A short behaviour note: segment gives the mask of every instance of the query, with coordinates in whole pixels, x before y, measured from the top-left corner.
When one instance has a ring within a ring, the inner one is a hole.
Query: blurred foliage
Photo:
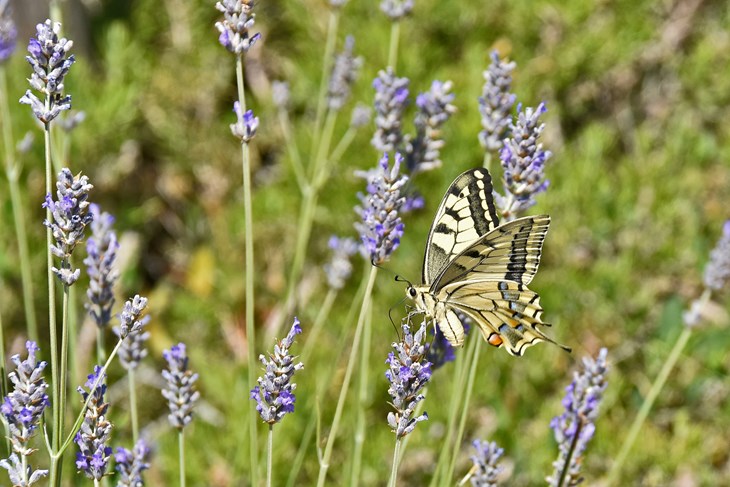
[[[417,0],[413,16],[402,24],[398,73],[411,79],[411,94],[428,89],[432,79],[453,79],[458,112],[445,127],[444,168],[417,177],[414,183],[426,197],[427,209],[407,217],[404,241],[376,284],[367,436],[362,476],[363,485],[383,485],[390,469],[393,439],[384,419],[388,411],[384,361],[396,334],[388,320],[388,309],[400,314],[403,289],[392,281],[391,271],[417,281],[428,228],[443,191],[457,174],[482,162],[477,101],[492,48],[518,63],[513,87],[523,105],[548,104],[544,145],[554,153],[547,171],[552,184],[534,210],[553,217],[540,271],[534,282],[557,340],[574,348],[571,356],[550,345],[538,345],[519,360],[485,345],[457,473],[468,470],[471,437],[498,441],[513,467],[510,486],[536,485],[545,478],[557,453],[548,424],[560,411],[561,396],[580,357],[606,346],[613,366],[595,437],[583,464],[591,485],[606,474],[647,391],[681,330],[681,312],[701,291],[701,271],[730,211],[730,76],[730,9],[721,1],[460,1]],[[177,340],[188,342],[192,367],[201,373],[200,390],[206,401],[189,433],[188,470],[191,485],[246,485],[248,389],[245,379],[243,224],[240,151],[228,128],[235,94],[234,58],[218,45],[213,2],[134,0],[126,10],[104,1],[88,13],[92,41],[67,77],[66,89],[87,118],[73,133],[69,167],[88,174],[96,187],[92,198],[115,215],[127,257],[118,302],[136,293],[149,295],[153,321],[152,356],[159,368],[161,350]],[[296,235],[300,199],[270,96],[271,80],[289,80],[296,140],[305,160],[309,151],[328,15],[325,1],[265,1],[256,7],[256,26],[264,35],[246,60],[247,103],[262,120],[253,150],[258,348],[262,353],[274,343],[266,329],[282,308]],[[697,331],[663,391],[622,474],[623,485],[725,485],[730,483],[730,386],[727,326]],[[297,411],[276,428],[275,485],[283,485],[307,425],[320,414],[326,429],[332,417],[354,321],[346,317],[364,265],[357,262],[353,281],[339,296],[312,358],[298,378]],[[356,193],[364,188],[352,170],[373,167],[379,158],[370,145],[371,129],[365,127],[332,175],[319,201],[300,294],[307,299],[297,310],[304,332],[295,348],[302,345],[326,292],[321,268],[330,234],[354,236]],[[352,101],[372,102],[371,80],[386,63],[390,25],[374,2],[351,0],[343,9],[338,46],[351,33],[365,62]],[[436,372],[425,404],[431,420],[417,427],[400,468],[402,485],[421,485],[428,480],[442,445],[453,364]],[[11,208],[4,178],[0,181],[2,318],[14,354],[24,328]],[[24,156],[23,189],[27,206],[39,315],[44,316],[43,148],[39,130],[32,151]],[[150,485],[172,484],[176,476],[176,435],[160,427]],[[347,480],[355,420],[350,400],[330,472],[332,486]],[[11,102],[24,93],[29,68],[18,51],[8,66]],[[164,422],[164,404],[152,386],[144,386],[142,411],[146,421]],[[313,484],[318,469],[315,439],[310,440],[297,485]],[[34,128],[27,106],[11,106],[16,138]],[[121,415],[114,440],[129,446],[123,404],[111,413]],[[341,136],[350,120],[348,109],[340,113],[336,137]],[[87,371],[90,357],[76,357]],[[334,373],[333,384],[317,380]]]

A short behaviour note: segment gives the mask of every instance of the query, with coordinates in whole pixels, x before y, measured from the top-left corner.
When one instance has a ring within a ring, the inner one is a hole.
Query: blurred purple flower
[[[473,487],[497,487],[497,478],[502,469],[498,462],[505,451],[494,442],[483,442],[479,440],[474,440],[473,445],[476,451],[475,455],[471,457],[474,466],[473,470],[474,472],[470,480]]]
[[[114,264],[119,246],[116,235],[112,227],[115,218],[107,212],[102,212],[97,204],[89,204],[89,213],[92,219],[90,224],[92,235],[88,238],[86,246],[88,256],[82,262],[87,265],[87,270],[90,280],[87,292],[88,303],[84,306],[99,328],[105,328],[111,320],[111,311],[115,301],[113,287],[118,277],[118,271],[114,268]]]
[[[0,64],[1,64],[8,60],[16,49],[17,31],[15,23],[12,17],[12,11],[8,0],[0,0]]]
[[[517,122],[510,126],[511,136],[503,141],[503,146],[500,154],[501,162],[504,171],[503,175],[504,197],[495,193],[495,202],[507,219],[522,213],[537,203],[534,198],[537,194],[545,192],[550,182],[545,179],[545,164],[552,154],[548,151],[543,151],[542,144],[537,141],[545,127],[544,123],[539,123],[539,117],[548,110],[542,102],[536,109],[529,107],[523,111],[518,107]]]
[[[487,70],[483,74],[485,80],[481,97],[479,97],[479,108],[481,115],[481,121],[483,129],[479,134],[479,142],[486,151],[497,151],[502,147],[504,138],[509,134],[509,127],[512,121],[511,112],[516,96],[510,92],[512,80],[511,73],[517,65],[513,62],[508,62],[500,59],[498,52],[495,50],[490,54],[491,62]]]
[[[329,82],[327,96],[327,102],[330,109],[334,111],[340,110],[347,101],[350,95],[352,86],[357,79],[363,60],[361,57],[355,57],[353,53],[354,43],[354,37],[349,36],[346,38],[344,50],[336,56]]]
[[[408,88],[409,82],[408,78],[398,78],[390,66],[384,71],[380,71],[373,82],[375,93],[374,103],[376,131],[370,143],[380,152],[389,152],[401,149],[403,142],[402,126],[403,122],[403,113],[407,105],[409,92]]]
[[[410,14],[414,5],[414,0],[382,0],[380,4],[380,10],[388,16],[393,21],[398,21]]]
[[[347,279],[349,278],[352,272],[352,264],[349,258],[356,253],[358,249],[358,244],[353,238],[339,238],[335,235],[331,236],[328,244],[329,248],[333,251],[331,260],[323,267],[326,275],[328,284],[331,289],[338,290],[343,288]]]
[[[716,291],[721,290],[727,283],[730,279],[730,219],[724,223],[723,232],[715,247],[710,254],[710,259],[705,268],[704,275],[704,283],[707,288]]]
[[[585,451],[589,442],[595,433],[595,424],[598,414],[598,409],[607,385],[605,377],[608,369],[606,359],[608,350],[602,347],[597,358],[583,357],[583,370],[574,373],[574,380],[566,389],[566,395],[561,403],[566,411],[561,415],[553,418],[550,425],[553,430],[560,451],[558,459],[553,463],[554,471],[552,475],[546,479],[550,486],[555,487],[562,485],[576,485],[581,482],[580,469]]]
[[[451,104],[454,99],[454,95],[451,91],[453,85],[451,81],[442,82],[434,80],[429,91],[418,95],[416,99],[416,105],[418,109],[414,124],[416,129],[416,136],[414,140],[407,143],[407,165],[410,172],[414,174],[441,167],[440,151],[444,144],[441,134],[441,128],[456,110],[455,106]]]

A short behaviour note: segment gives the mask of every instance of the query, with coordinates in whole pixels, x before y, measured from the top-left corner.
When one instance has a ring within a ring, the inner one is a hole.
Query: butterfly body
[[[414,302],[417,310],[433,320],[450,343],[456,347],[464,344],[464,328],[457,312],[467,316],[477,325],[484,339],[496,347],[504,346],[511,355],[521,355],[524,349],[540,341],[554,341],[542,333],[537,326],[549,326],[541,321],[542,310],[538,295],[527,287],[536,273],[550,219],[548,215],[530,216],[514,220],[501,225],[493,202],[491,177],[486,169],[471,169],[457,177],[445,194],[430,230],[424,260],[422,285],[408,287],[407,294]]]

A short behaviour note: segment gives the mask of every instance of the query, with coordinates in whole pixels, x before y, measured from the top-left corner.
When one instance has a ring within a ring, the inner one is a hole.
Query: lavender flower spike
[[[289,83],[285,81],[274,80],[272,83],[271,90],[272,102],[277,109],[286,111],[288,109],[290,102],[290,92]]]
[[[339,238],[333,235],[331,236],[328,244],[333,253],[332,257],[329,263],[324,266],[324,270],[327,278],[328,284],[331,289],[338,290],[343,288],[347,279],[349,278],[352,272],[352,265],[349,258],[356,253],[358,249],[358,244],[353,238]]]
[[[114,329],[114,333],[122,339],[122,344],[119,350],[119,358],[122,365],[126,370],[136,369],[143,358],[147,356],[148,352],[144,345],[150,336],[149,332],[143,330],[151,317],[142,315],[147,305],[147,299],[136,294],[133,298],[125,302],[120,318],[120,326]]]
[[[485,80],[481,97],[479,97],[479,110],[481,114],[481,122],[483,129],[479,134],[479,142],[486,151],[498,151],[502,146],[502,141],[508,134],[512,118],[510,113],[514,104],[516,96],[510,92],[512,80],[511,73],[517,65],[513,62],[508,62],[500,59],[498,52],[496,50],[491,53],[491,62],[487,70],[483,74]]]
[[[395,153],[395,162],[392,168],[389,167],[387,152],[381,159],[377,168],[369,172],[356,172],[356,174],[367,179],[367,195],[358,194],[362,205],[355,208],[362,221],[355,224],[355,228],[359,232],[363,245],[362,250],[363,256],[370,259],[373,264],[381,264],[386,261],[399,245],[404,231],[404,225],[399,215],[407,199],[402,194],[402,190],[408,179],[405,175],[398,176],[403,157],[399,153]]]
[[[242,113],[240,102],[236,101],[234,104],[234,112],[237,118],[237,123],[229,125],[233,135],[238,138],[244,143],[248,144],[255,135],[259,124],[259,118],[255,117],[252,110],[248,110],[244,113]]]
[[[293,374],[304,367],[302,363],[294,364],[295,356],[290,355],[289,351],[294,341],[296,335],[302,332],[299,320],[295,317],[292,327],[287,336],[274,345],[274,353],[270,353],[268,359],[264,355],[260,355],[259,359],[265,367],[265,374],[257,379],[258,385],[253,388],[250,393],[250,398],[257,403],[256,408],[263,421],[271,425],[280,422],[286,414],[294,412],[295,395],[293,393],[296,388],[296,384],[292,382]]]
[[[607,383],[605,378],[608,368],[606,360],[607,356],[607,349],[602,348],[595,360],[590,357],[583,357],[583,370],[574,374],[574,380],[566,389],[567,393],[562,402],[566,412],[552,420],[550,425],[554,432],[555,438],[559,446],[559,457],[553,464],[555,469],[552,475],[546,479],[549,485],[555,487],[562,485],[577,485],[582,479],[580,475],[580,469],[582,458],[588,443],[595,433],[595,421],[598,415],[598,409]]]
[[[390,384],[388,392],[392,399],[392,405],[396,412],[387,413],[387,422],[399,440],[413,431],[417,423],[428,419],[428,415],[425,413],[417,417],[413,417],[418,403],[425,398],[420,392],[430,379],[432,374],[431,363],[424,360],[426,349],[424,342],[426,338],[426,324],[424,320],[415,335],[411,333],[410,328],[406,323],[402,326],[403,338],[400,342],[391,344],[395,352],[390,352],[386,361],[390,368],[384,374]]]
[[[142,472],[150,468],[149,459],[151,451],[145,440],[139,439],[135,445],[132,451],[126,449],[122,447],[118,447],[114,456],[116,464],[115,468],[119,473],[119,477],[117,487],[141,487],[145,485],[142,476]]]
[[[249,29],[253,28],[255,21],[255,14],[252,13],[254,6],[254,0],[221,0],[215,4],[216,9],[223,13],[224,19],[214,24],[220,33],[219,40],[220,44],[229,51],[239,56],[247,52],[256,42],[261,36],[260,32],[252,35]]]
[[[60,269],[54,267],[52,270],[66,287],[73,285],[80,276],[80,269],[72,269],[69,259],[77,244],[83,240],[85,227],[93,220],[93,214],[88,213],[88,193],[93,187],[88,181],[88,177],[79,175],[74,177],[69,169],[65,168],[58,174],[57,189],[57,201],[53,200],[51,194],[46,195],[45,201],[42,206],[49,209],[51,213],[52,221],[44,220],[44,225],[50,228],[56,244],[51,246],[51,252],[62,260]]]
[[[440,151],[444,144],[441,135],[441,128],[456,110],[455,106],[450,103],[454,100],[454,94],[450,92],[453,85],[451,81],[442,82],[435,79],[432,84],[430,90],[417,96],[416,103],[418,110],[415,120],[415,125],[417,134],[415,140],[407,145],[408,152],[407,157],[409,172],[416,173],[431,170],[441,166]]]
[[[46,362],[36,360],[36,353],[39,349],[34,341],[26,341],[26,347],[28,354],[27,358],[21,361],[19,355],[14,355],[11,359],[17,368],[8,375],[14,389],[4,398],[0,411],[7,426],[8,437],[12,446],[12,453],[8,459],[0,461],[0,465],[8,470],[11,482],[15,485],[31,485],[47,474],[47,470],[38,470],[33,472],[30,466],[22,467],[27,464],[27,459],[35,450],[29,444],[38,429],[39,423],[45,409],[49,404],[49,399],[46,393],[48,386],[43,377],[43,371],[46,366]]]
[[[705,268],[704,275],[704,283],[707,288],[716,291],[721,290],[730,280],[730,219],[724,223],[722,235],[714,249],[711,251],[710,260]]]
[[[370,143],[380,152],[388,152],[399,150],[403,144],[402,124],[403,113],[407,105],[409,92],[408,88],[409,82],[408,78],[400,78],[396,76],[392,68],[388,67],[386,71],[381,70],[373,82],[373,86],[376,92],[374,102],[376,131]]]
[[[162,391],[163,397],[168,400],[168,404],[170,411],[168,418],[172,426],[180,430],[192,422],[192,410],[200,395],[195,389],[195,383],[198,379],[198,374],[188,369],[188,357],[186,353],[186,347],[184,343],[180,343],[163,352],[163,356],[168,364],[168,369],[161,372],[168,385]]]
[[[0,0],[0,64],[1,64],[8,60],[16,49],[17,31],[15,24],[12,17],[12,11],[9,4],[9,0]]]
[[[44,94],[48,101],[48,106],[28,89],[19,102],[30,105],[35,116],[44,124],[49,123],[63,111],[71,108],[71,97],[62,95],[64,88],[63,80],[75,60],[73,55],[66,57],[74,42],[58,37],[61,27],[61,23],[54,23],[47,19],[45,22],[36,26],[37,38],[31,38],[28,47],[29,56],[25,57],[33,69],[33,72],[29,81],[32,88]]]
[[[11,453],[8,459],[0,460],[0,466],[8,470],[9,479],[14,486],[29,487],[48,475],[48,470],[37,470],[33,471],[31,466],[26,464],[24,469],[23,463],[15,453]]]
[[[394,22],[398,21],[410,14],[414,5],[414,0],[383,0],[380,5],[380,10],[388,16]]]
[[[328,86],[327,101],[330,110],[337,111],[342,108],[349,98],[352,86],[357,79],[359,70],[363,63],[362,57],[356,57],[353,55],[354,41],[354,37],[349,36],[346,38],[344,50],[336,56],[333,67]]]
[[[537,142],[546,124],[539,124],[539,117],[547,111],[543,102],[536,109],[529,107],[522,111],[519,107],[517,122],[510,126],[511,137],[503,141],[504,144],[500,154],[501,164],[504,170],[503,179],[503,185],[506,193],[505,197],[495,193],[495,199],[497,206],[501,208],[503,215],[508,218],[525,211],[536,203],[534,196],[545,191],[550,183],[545,178],[544,170],[546,162],[552,155],[550,151],[543,150],[542,144]]]
[[[111,320],[111,311],[115,301],[113,287],[118,277],[118,272],[114,266],[117,251],[119,247],[116,235],[112,228],[114,217],[106,212],[102,212],[97,204],[89,204],[89,210],[92,220],[90,224],[92,235],[87,241],[86,247],[88,256],[82,262],[87,265],[87,270],[90,280],[87,292],[88,303],[84,306],[99,328],[105,328]]]
[[[81,394],[83,403],[89,400],[80,429],[73,440],[79,448],[76,458],[76,466],[79,472],[83,472],[90,479],[99,480],[107,474],[107,468],[113,449],[107,445],[111,436],[112,424],[106,417],[109,405],[104,398],[107,389],[103,367],[96,365],[92,374],[88,375],[88,379],[85,385],[88,391],[81,387],[76,390]]]
[[[477,487],[496,487],[499,473],[503,470],[499,464],[499,460],[505,451],[494,442],[483,442],[479,440],[474,440],[473,445],[477,454],[471,457],[474,464],[472,471],[475,473],[470,478],[472,486]]]

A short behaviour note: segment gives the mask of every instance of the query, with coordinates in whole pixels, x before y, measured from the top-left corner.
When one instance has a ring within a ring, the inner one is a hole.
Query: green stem
[[[25,224],[24,206],[22,200],[19,183],[21,168],[15,159],[14,140],[10,113],[7,95],[7,77],[5,67],[0,65],[0,113],[2,117],[3,137],[5,156],[5,170],[9,185],[9,189],[20,262],[24,309],[28,330],[28,335],[31,340],[38,343],[39,339],[37,319],[34,304],[34,296],[27,234]]]
[[[179,469],[180,483],[180,487],[185,487],[186,483],[185,468],[185,453],[184,434],[184,430],[180,429],[178,433],[179,457]]]
[[[8,386],[5,365],[5,354],[4,331],[2,316],[0,312],[0,393],[2,397],[6,397],[8,393]],[[2,421],[5,431],[5,438],[6,450],[9,456],[11,449],[10,441],[9,426],[6,421]]]
[[[303,364],[308,364],[310,356],[318,342],[319,335],[328,316],[338,292],[336,289],[330,289],[327,294],[323,303],[319,310],[312,327],[309,332],[307,339],[300,357]]]
[[[273,425],[270,424],[269,427],[268,441],[267,450],[267,476],[266,487],[272,487],[272,481],[273,449]]]
[[[303,164],[291,130],[288,114],[283,108],[278,111],[278,118],[290,158],[295,176],[301,193],[303,194],[308,184]]]
[[[61,394],[60,395],[60,417],[59,422],[61,435],[65,424],[65,418],[67,399],[68,367],[68,338],[69,328],[68,324],[69,304],[69,286],[63,285],[62,318],[61,354],[61,364],[59,377]]]
[[[370,305],[372,291],[377,273],[377,268],[372,266],[367,275],[367,284],[363,299],[353,340],[351,352],[349,356],[345,374],[339,396],[334,417],[332,423],[322,459],[320,463],[320,467],[317,486],[321,487],[324,485],[330,461],[346,398],[360,345],[360,341],[364,326],[366,313]]]
[[[251,173],[249,148],[247,143],[241,143],[243,182],[244,211],[245,225],[245,311],[248,360],[248,380],[250,390],[256,382],[256,368],[254,312],[255,308],[254,287],[254,260]],[[250,402],[249,415],[250,471],[251,485],[257,485],[258,475],[257,467],[258,449],[258,442],[256,426],[256,416],[255,403]],[[243,58],[238,55],[236,63],[237,85],[240,108],[243,113],[246,109],[243,70]]]
[[[317,423],[316,421],[308,421],[304,434],[302,435],[302,439],[296,456],[289,471],[289,476],[285,487],[294,487],[297,481],[297,477],[303,463],[306,454],[311,451],[308,448]]]
[[[106,329],[106,326],[100,326],[102,327],[97,326],[97,338],[96,343],[97,363],[101,363],[106,360],[105,343],[105,337],[104,333]]]
[[[333,151],[329,158],[330,164],[335,164],[339,161],[351,144],[356,134],[357,130],[351,126],[350,126],[340,140]]]
[[[491,171],[491,167],[492,155],[491,151],[487,150],[485,153],[483,160],[483,167],[489,171]]]
[[[391,25],[391,31],[389,48],[388,61],[388,66],[393,68],[394,72],[396,69],[397,60],[398,54],[398,48],[400,32],[400,21],[393,21]]]
[[[670,373],[676,364],[692,333],[692,327],[685,326],[683,329],[669,355],[663,365],[657,377],[654,381],[637,415],[634,419],[626,439],[623,443],[620,451],[609,473],[608,477],[607,486],[614,485],[623,466],[653,405],[666,382]],[[709,301],[712,293],[706,289],[700,299],[701,306]]]
[[[466,352],[458,355],[455,365],[456,369],[455,379],[452,383],[452,388],[450,396],[451,400],[449,405],[448,422],[446,432],[444,436],[446,447],[441,449],[432,480],[429,485],[431,487],[438,485],[447,465],[448,457],[455,433],[456,420],[459,407],[462,403],[466,380],[467,376],[466,372],[468,364],[472,363],[475,351],[476,343],[470,342],[470,345]]]
[[[477,373],[480,351],[482,347],[479,345],[481,341],[478,333],[473,333],[472,340],[477,345],[471,345],[475,348],[467,382],[466,393],[462,405],[462,414],[460,420],[458,431],[453,447],[453,453],[446,477],[448,483],[453,478],[456,462],[463,437],[466,422],[470,408],[470,402],[473,390],[473,387]]]
[[[329,80],[329,75],[334,59],[334,52],[339,21],[339,9],[335,8],[330,11],[325,48],[322,65],[322,69],[320,85],[317,101],[317,108],[311,150],[311,156],[314,156],[320,144],[321,126],[326,106],[326,98]]]
[[[133,443],[135,446],[139,438],[139,427],[136,394],[136,377],[134,368],[130,368],[127,373],[128,377],[129,396],[130,404],[130,412],[132,429]]]
[[[350,486],[357,486],[358,484],[362,462],[362,455],[366,434],[366,407],[368,402],[369,356],[372,333],[372,309],[368,309],[367,316],[363,337],[360,368],[359,389],[357,408],[356,428],[351,477]]]
[[[389,487],[395,487],[397,480],[397,473],[400,460],[399,456],[400,452],[399,453],[401,443],[401,439],[396,439],[394,450],[392,467],[390,477],[388,484]]]

